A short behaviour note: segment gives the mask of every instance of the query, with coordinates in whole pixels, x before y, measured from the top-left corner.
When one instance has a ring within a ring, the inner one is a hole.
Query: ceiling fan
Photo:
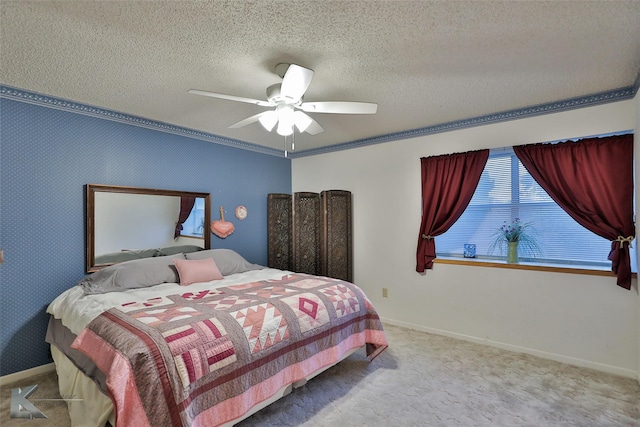
[[[365,114],[375,114],[377,110],[377,103],[341,101],[313,102],[304,102],[303,97],[313,77],[313,70],[294,64],[277,64],[276,73],[283,79],[281,83],[273,84],[266,89],[267,101],[266,101],[194,89],[190,89],[188,93],[241,102],[249,103],[265,107],[275,107],[275,108],[252,116],[233,124],[229,128],[239,128],[250,124],[259,121],[266,130],[270,132],[277,125],[276,132],[283,136],[291,135],[296,127],[300,133],[306,132],[312,135],[320,134],[324,129],[312,118],[307,113]]]

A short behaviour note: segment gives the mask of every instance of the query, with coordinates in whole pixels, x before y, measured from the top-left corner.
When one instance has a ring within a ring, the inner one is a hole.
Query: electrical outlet
[[[388,288],[382,288],[382,296],[386,298],[388,297]]]

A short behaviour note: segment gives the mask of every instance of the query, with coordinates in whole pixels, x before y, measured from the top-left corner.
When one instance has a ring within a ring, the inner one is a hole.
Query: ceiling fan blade
[[[194,89],[190,89],[187,93],[193,94],[228,100],[248,103],[266,107],[274,106],[267,101],[229,95],[205,91]]]
[[[271,114],[275,114],[275,112],[271,110],[269,110],[249,117],[234,124],[228,127],[231,128],[239,128],[250,124],[259,121],[263,122],[260,120],[266,117],[267,117]],[[277,118],[276,116],[276,120],[277,122]]]
[[[283,81],[281,85],[281,96],[297,101],[301,99],[309,86],[314,73],[312,70],[294,64],[290,64],[283,78]]]
[[[326,102],[305,102],[300,105],[299,108],[306,112],[325,113],[350,114],[375,114],[377,111],[377,104],[373,103],[341,101],[330,101]]]

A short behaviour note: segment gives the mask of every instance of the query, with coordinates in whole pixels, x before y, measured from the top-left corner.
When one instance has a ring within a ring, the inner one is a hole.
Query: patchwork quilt
[[[107,384],[115,409],[117,426],[216,426],[240,417],[258,403],[270,398],[283,388],[339,361],[352,349],[365,346],[368,358],[372,361],[388,344],[379,317],[365,294],[354,284],[336,279],[300,274],[288,274],[277,280],[266,280],[207,290],[189,292],[187,286],[184,293],[130,302],[102,313],[85,328],[72,345],[89,356],[107,376]]]

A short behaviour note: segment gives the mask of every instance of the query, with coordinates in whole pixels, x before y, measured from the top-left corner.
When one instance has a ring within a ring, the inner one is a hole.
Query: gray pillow
[[[175,255],[142,259],[124,262],[107,267],[83,278],[78,284],[83,288],[84,294],[88,295],[99,294],[122,291],[129,289],[148,287],[163,283],[175,283],[179,282],[177,271],[173,263],[173,259],[184,259],[184,254],[177,254]]]
[[[203,250],[203,248],[196,245],[179,245],[175,246],[163,247],[158,249],[158,256],[165,256],[172,255],[180,253],[188,253],[195,252]]]
[[[115,252],[98,256],[96,256],[95,264],[106,264],[113,263],[124,262],[137,259],[142,259],[151,257],[155,257],[161,255],[166,255],[159,253],[158,249],[145,249],[141,250],[123,250],[119,252]]]
[[[235,251],[228,249],[211,249],[185,254],[186,259],[191,260],[199,260],[207,258],[213,258],[223,277],[231,274],[240,273],[252,270],[264,269],[266,267],[256,264],[250,263]]]

